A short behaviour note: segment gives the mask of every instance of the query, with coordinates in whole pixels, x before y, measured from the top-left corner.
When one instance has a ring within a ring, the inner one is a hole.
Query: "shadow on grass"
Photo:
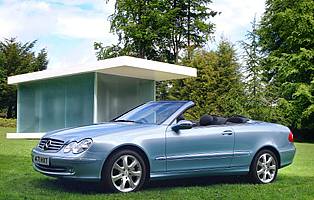
[[[152,181],[144,188],[147,189],[156,189],[154,188],[163,189],[177,187],[181,187],[202,186],[218,185],[225,184],[246,184],[250,183],[248,178],[245,176],[203,176],[205,177],[186,178],[182,179],[184,178],[165,180]]]
[[[38,188],[42,188],[46,190],[50,190],[64,192],[70,192],[74,193],[89,194],[101,193],[105,192],[103,191],[99,182],[88,182],[78,181],[59,179],[50,178],[46,178],[44,179],[35,179],[31,181],[31,183],[34,187]]]
[[[181,179],[164,180],[152,181],[147,184],[142,190],[143,191],[167,190],[172,189],[178,187],[204,187],[216,185],[226,185],[247,184],[251,184],[246,176],[206,176],[208,177],[187,178]],[[44,178],[46,179],[39,179],[31,181],[34,187],[41,188],[48,190],[58,191],[62,192],[66,192],[82,194],[90,194],[109,193],[104,191],[101,187],[100,183],[96,182],[84,182],[56,179]],[[294,185],[299,184],[314,184],[314,177],[303,177],[295,176],[279,175],[276,182],[272,184]]]
[[[214,185],[229,184],[245,184],[249,183],[248,179],[244,176],[207,176],[209,177],[204,177],[177,179],[166,180],[150,181],[142,190],[167,190],[171,188],[180,187],[206,186]],[[101,184],[98,182],[84,182],[68,180],[58,179],[44,178],[46,179],[40,179],[32,180],[31,183],[34,187],[47,189],[48,190],[56,190],[66,192],[79,193],[84,194],[88,194],[107,193],[101,188]]]

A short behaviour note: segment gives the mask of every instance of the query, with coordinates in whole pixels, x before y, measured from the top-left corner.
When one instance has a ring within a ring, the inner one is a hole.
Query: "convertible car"
[[[46,133],[32,152],[33,167],[36,171],[49,176],[74,179],[100,181],[106,189],[118,192],[129,192],[139,190],[148,180],[217,175],[249,175],[254,182],[264,184],[273,182],[276,178],[278,170],[292,163],[296,151],[293,141],[293,134],[287,127],[277,124],[255,121],[239,116],[227,118],[209,115],[204,115],[196,122],[189,121],[184,119],[184,113],[195,104],[191,101],[157,101],[144,104],[137,107],[109,122],[74,128],[59,130]]]

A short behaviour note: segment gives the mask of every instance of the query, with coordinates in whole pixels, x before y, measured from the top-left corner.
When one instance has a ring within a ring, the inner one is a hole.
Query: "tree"
[[[101,43],[94,42],[94,47],[96,51],[96,55],[99,60],[118,56],[127,55],[154,60],[170,63],[178,63],[180,58],[184,51],[191,52],[196,48],[201,47],[207,42],[214,29],[214,24],[208,21],[218,13],[209,8],[211,0],[155,0],[141,0],[137,1],[133,0],[117,0],[115,4],[115,12],[110,16],[111,26],[111,31],[118,35],[118,44],[104,47]],[[168,99],[168,89],[169,81],[157,82],[157,99]]]
[[[47,53],[45,49],[43,49],[36,55],[32,50],[37,40],[23,44],[20,42],[16,41],[16,38],[11,38],[0,42],[0,108],[6,110],[6,117],[9,118],[16,117],[16,87],[7,84],[7,77],[19,74],[42,70],[47,68],[48,61],[47,60]]]
[[[123,55],[129,55],[137,57],[157,60],[172,63],[177,63],[181,52],[190,48],[202,47],[208,40],[209,36],[213,33],[214,25],[208,21],[210,18],[215,16],[217,12],[213,11],[208,7],[212,0],[174,0],[170,1],[166,0],[141,0],[137,1],[133,0],[117,0],[115,6],[115,10],[114,14],[110,16],[111,26],[111,31],[117,34],[119,38],[119,44],[107,47],[103,47],[101,43],[95,43],[96,54],[98,59],[103,59]]]
[[[243,85],[241,81],[241,75],[239,69],[240,66],[238,62],[234,47],[227,40],[222,40],[219,45],[217,51],[212,51],[198,50],[194,51],[190,58],[186,57],[183,61],[184,65],[196,68],[198,71],[198,77],[186,79],[172,83],[171,87],[169,87],[169,98],[173,100],[180,100],[184,99],[189,100],[193,100],[196,104],[195,108],[190,112],[188,118],[197,119],[204,114],[212,114],[228,116],[235,115],[246,115],[243,108],[244,96]]]
[[[245,90],[247,100],[245,103],[245,107],[247,111],[249,116],[254,119],[265,120],[266,116],[265,110],[266,112],[267,102],[265,92],[265,85],[262,79],[262,70],[261,65],[262,55],[260,47],[258,44],[259,40],[259,37],[256,32],[257,26],[256,18],[255,16],[251,24],[252,24],[251,30],[246,33],[246,39],[240,42],[241,46],[244,51],[243,58],[244,63],[243,70],[244,74]]]
[[[263,67],[265,77],[269,90],[272,91],[274,101],[273,103],[277,108],[281,108],[281,117],[285,119],[286,123],[295,128],[314,128],[314,37],[314,2],[306,0],[293,1],[287,0],[266,0],[266,11],[261,21],[261,24],[257,32],[260,38],[259,44],[266,56]]]

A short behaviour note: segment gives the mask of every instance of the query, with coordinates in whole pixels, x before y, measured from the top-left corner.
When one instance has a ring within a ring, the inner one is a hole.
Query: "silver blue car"
[[[226,118],[210,115],[205,115],[195,122],[189,121],[184,118],[186,112],[195,105],[192,101],[159,101],[145,103],[118,117],[110,122],[49,132],[42,137],[38,145],[32,151],[33,166],[35,170],[45,175],[61,178],[100,181],[106,189],[119,192],[130,192],[139,190],[148,180],[191,177],[196,176],[223,175],[249,175],[254,183],[269,183],[275,181],[278,170],[292,163],[296,151],[293,141],[293,135],[287,127],[277,124],[255,121],[239,116]]]

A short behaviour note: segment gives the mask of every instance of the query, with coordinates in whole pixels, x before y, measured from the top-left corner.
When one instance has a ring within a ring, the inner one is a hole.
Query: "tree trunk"
[[[8,105],[7,114],[6,113],[6,118],[10,118],[14,117],[12,116],[13,112],[12,113],[13,109],[13,106],[12,105]]]
[[[14,107],[14,111],[13,118],[15,118],[16,120],[17,116],[17,101]]]
[[[190,0],[188,0],[188,11],[187,16],[188,14],[187,26],[187,30],[188,42],[187,40],[188,44],[188,50],[190,47],[190,24],[191,22],[190,11],[191,13],[190,8],[191,10]],[[190,56],[188,53],[188,57],[190,60]]]

